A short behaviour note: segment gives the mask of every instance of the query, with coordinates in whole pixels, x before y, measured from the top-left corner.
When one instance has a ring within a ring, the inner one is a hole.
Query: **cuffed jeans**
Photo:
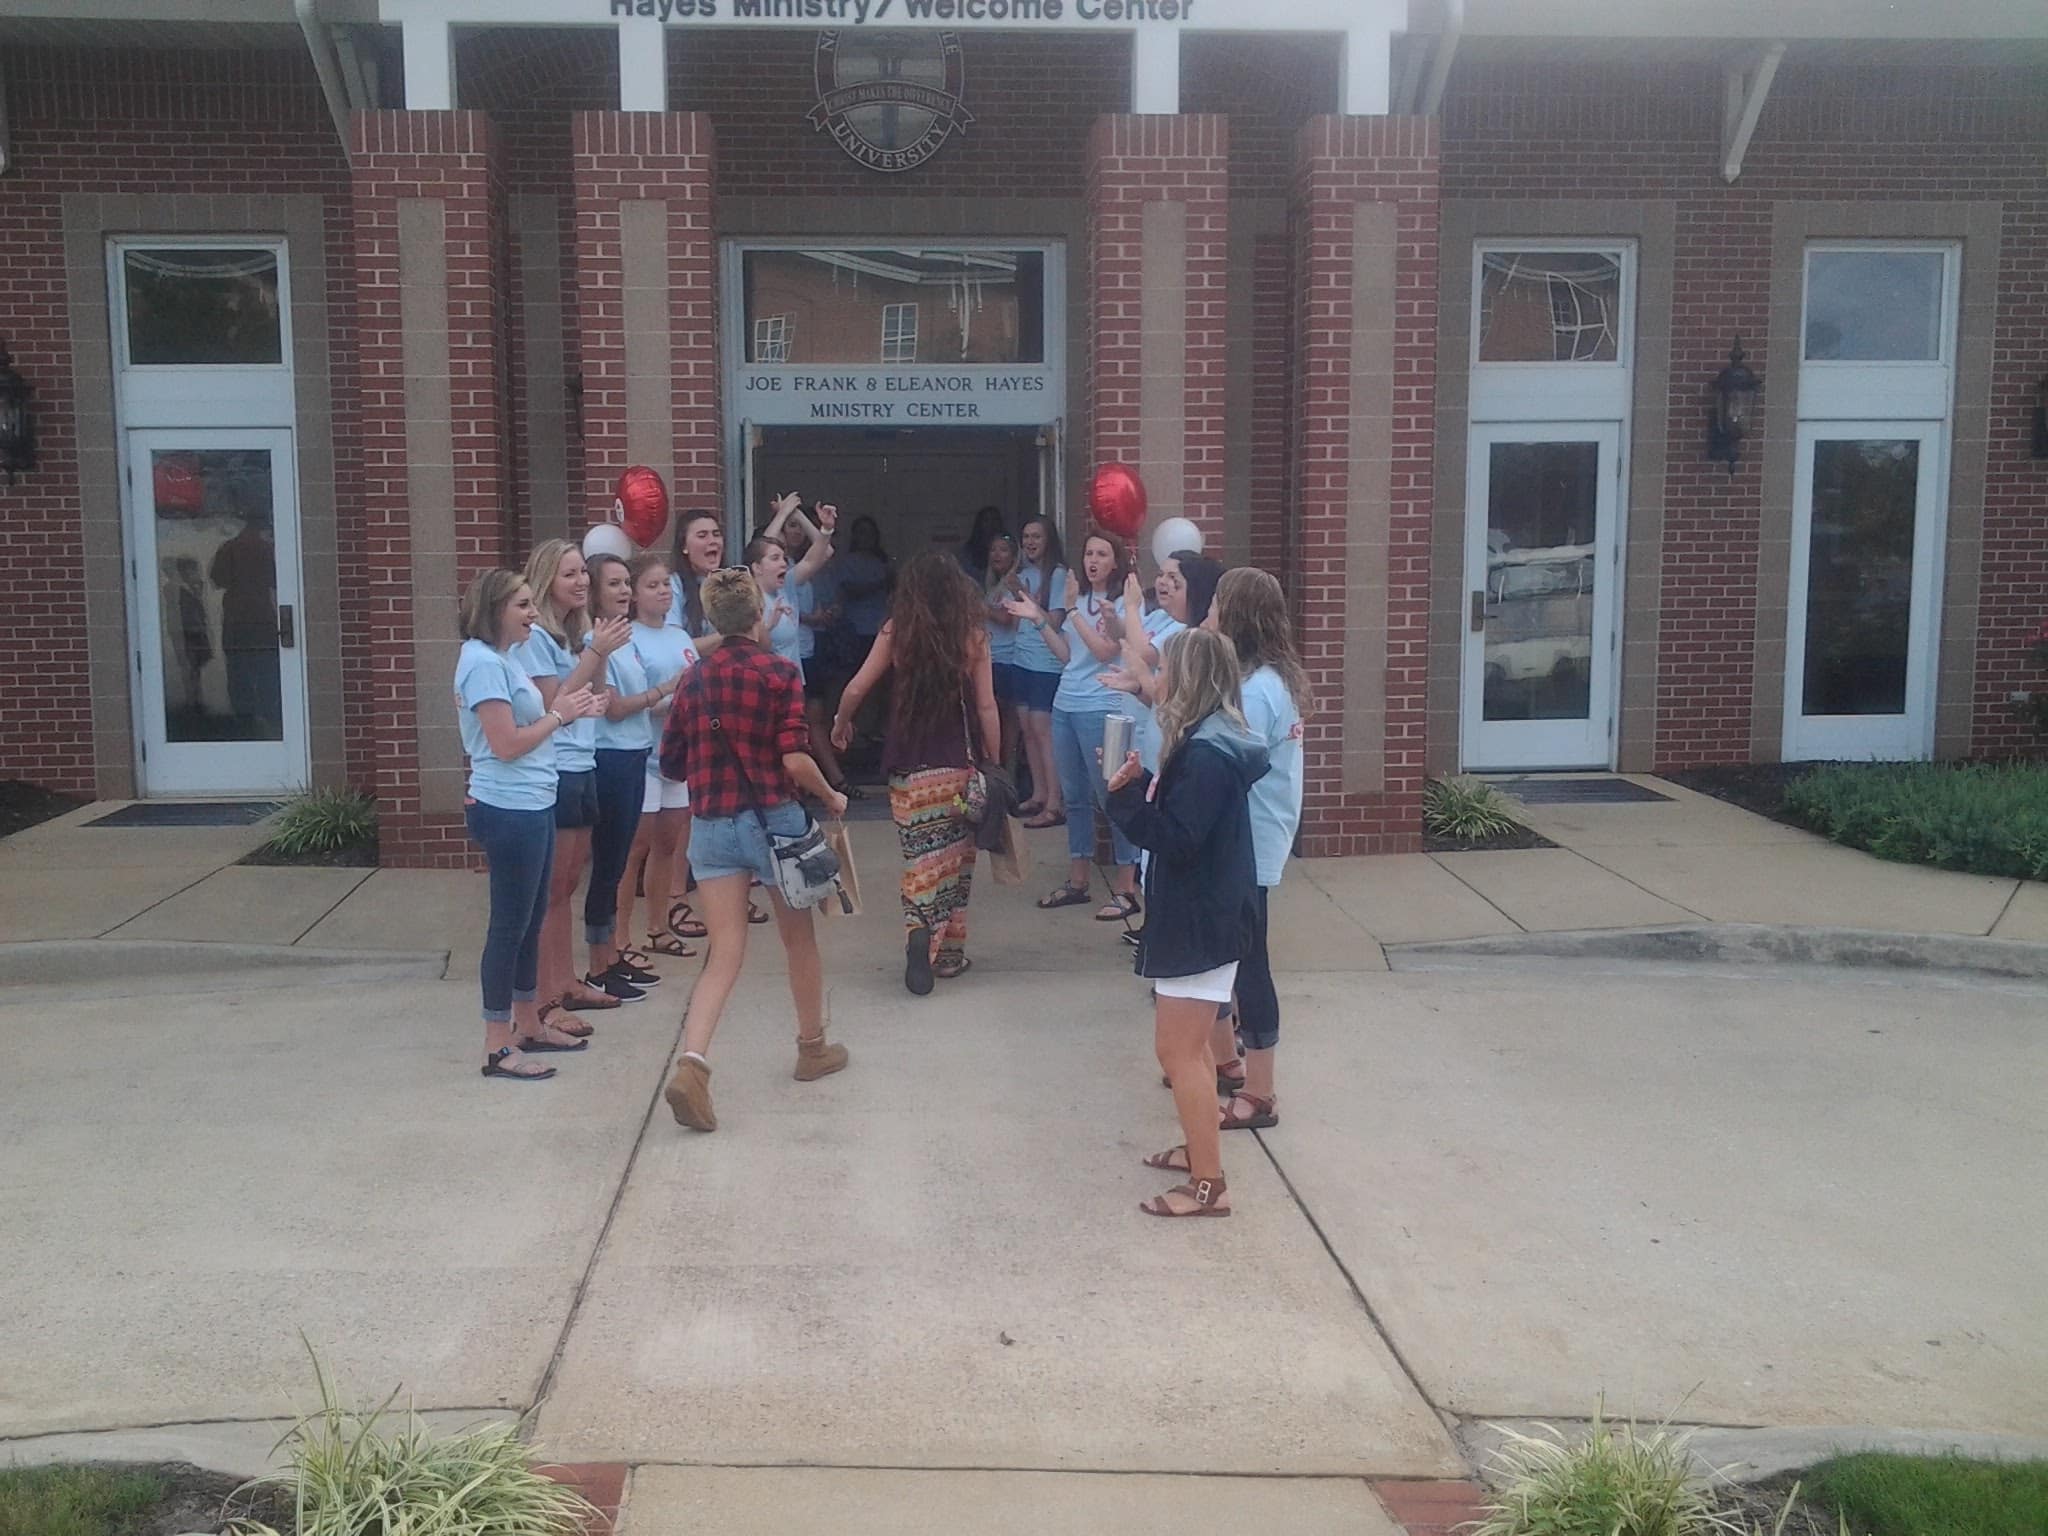
[[[649,749],[599,749],[595,753],[596,820],[593,828],[590,877],[584,907],[585,937],[587,944],[610,944],[616,931],[617,891],[628,861],[642,811]]]
[[[1093,859],[1095,844],[1094,818],[1087,812],[1090,805],[1107,812],[1107,788],[1098,756],[1104,737],[1104,723],[1112,711],[1069,711],[1055,707],[1052,713],[1052,734],[1055,763],[1066,806],[1066,825],[1070,859]],[[1112,819],[1111,826],[1114,861],[1119,867],[1136,864],[1135,849]]]
[[[465,808],[470,838],[483,850],[488,864],[490,910],[480,969],[483,1019],[488,1022],[509,1022],[513,1003],[536,999],[539,938],[548,903],[548,883],[554,855],[555,821],[554,810],[507,810],[471,800]]]

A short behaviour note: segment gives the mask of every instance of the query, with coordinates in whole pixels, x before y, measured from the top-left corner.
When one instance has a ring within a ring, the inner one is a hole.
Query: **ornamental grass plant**
[[[1428,781],[1423,792],[1423,816],[1425,829],[1435,835],[1469,841],[1482,841],[1520,830],[1506,799],[1493,786],[1466,776]]]
[[[1507,1438],[1490,1459],[1504,1486],[1473,1528],[1476,1536],[1751,1536],[1746,1526],[1720,1508],[1693,1463],[1688,1432],[1672,1432],[1664,1424],[1644,1434],[1632,1424],[1616,1425],[1597,1413],[1586,1438],[1574,1440],[1547,1423],[1534,1436],[1502,1427]]]
[[[332,852],[374,842],[377,822],[374,799],[359,791],[343,789],[319,789],[297,796],[281,809],[267,846],[280,854],[295,855]]]

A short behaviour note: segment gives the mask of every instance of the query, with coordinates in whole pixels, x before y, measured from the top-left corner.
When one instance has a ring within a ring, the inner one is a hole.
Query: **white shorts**
[[[1155,994],[1160,997],[1200,1000],[1215,1003],[1225,1003],[1231,999],[1239,962],[1230,962],[1199,974],[1153,979]]]
[[[650,773],[646,777],[642,808],[642,814],[650,814],[658,811],[689,807],[687,783],[668,780],[657,773]]]

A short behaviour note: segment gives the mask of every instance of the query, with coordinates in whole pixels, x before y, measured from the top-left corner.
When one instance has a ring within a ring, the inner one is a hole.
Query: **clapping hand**
[[[553,712],[566,722],[602,714],[606,706],[601,693],[585,685],[576,689],[559,691],[552,706]]]
[[[1078,579],[1073,571],[1068,570],[1064,587],[1062,607],[1071,611],[1079,605],[1081,588]]]
[[[1124,634],[1124,626],[1111,604],[1104,603],[1095,614],[1095,625],[1104,640],[1112,644],[1120,644]]]
[[[1107,783],[1107,789],[1112,793],[1120,790],[1135,782],[1143,771],[1142,764],[1138,753],[1134,751],[1126,752],[1124,760]]]
[[[589,643],[600,655],[609,656],[630,641],[632,634],[631,621],[623,615],[596,620],[590,632]]]
[[[1018,619],[1028,621],[1035,625],[1042,624],[1046,621],[1046,614],[1029,596],[1021,594],[1003,599],[1004,609]]]
[[[1135,696],[1142,695],[1142,686],[1137,678],[1123,666],[1111,666],[1104,669],[1099,675],[1098,681],[1107,688]]]

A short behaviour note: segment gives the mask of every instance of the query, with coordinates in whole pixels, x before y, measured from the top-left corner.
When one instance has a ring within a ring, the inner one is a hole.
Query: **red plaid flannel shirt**
[[[688,782],[691,812],[698,817],[733,817],[757,806],[763,810],[798,798],[797,790],[782,762],[783,755],[810,751],[800,672],[792,662],[758,645],[750,636],[730,637],[690,670],[673,698],[659,753],[660,769],[667,778]],[[714,735],[712,722],[716,719],[727,742],[722,746]]]

